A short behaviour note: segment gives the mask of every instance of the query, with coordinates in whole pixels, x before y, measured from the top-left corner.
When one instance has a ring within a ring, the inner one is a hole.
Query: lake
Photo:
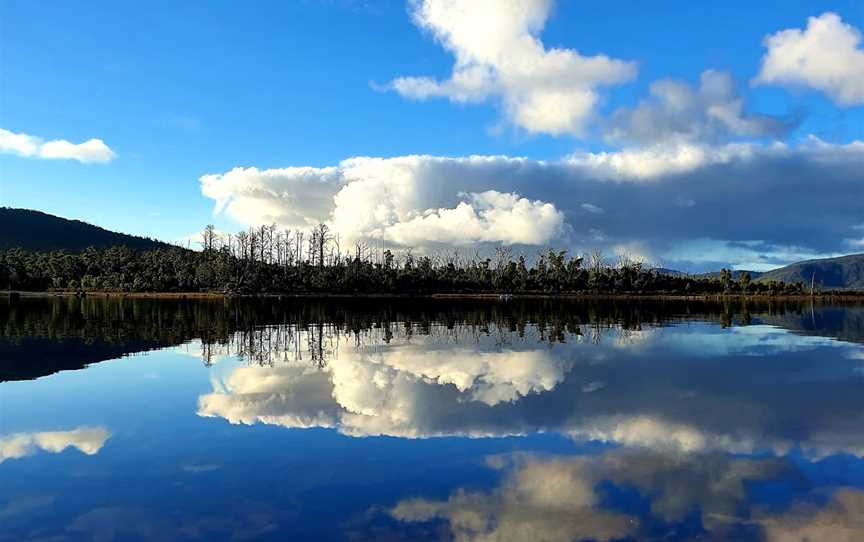
[[[436,300],[175,300],[42,297],[0,301],[0,540],[614,540],[864,540],[864,306],[787,301],[737,302],[622,300],[513,300],[509,302]]]

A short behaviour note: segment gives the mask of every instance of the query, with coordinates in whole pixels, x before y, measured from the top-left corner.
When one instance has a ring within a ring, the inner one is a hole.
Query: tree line
[[[567,251],[547,248],[529,257],[503,245],[486,255],[449,250],[430,254],[416,254],[410,249],[397,250],[360,242],[344,251],[339,238],[322,224],[307,232],[265,225],[232,235],[220,235],[211,224],[202,231],[200,252],[178,247],[137,250],[122,245],[101,249],[89,248],[77,253],[61,251],[30,251],[18,248],[0,251],[0,286],[13,290],[43,291],[190,292],[220,292],[232,294],[312,294],[319,293],[350,294],[510,293],[521,294],[796,294],[808,291],[803,283],[754,282],[746,272],[737,277],[725,269],[715,278],[664,272],[626,254],[609,258],[598,250],[583,255],[568,255]]]

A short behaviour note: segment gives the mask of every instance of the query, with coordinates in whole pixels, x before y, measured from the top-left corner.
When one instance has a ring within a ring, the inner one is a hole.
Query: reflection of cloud
[[[0,464],[7,459],[17,459],[31,455],[40,450],[52,453],[59,453],[69,447],[77,448],[81,452],[88,455],[94,455],[100,451],[110,434],[106,429],[99,427],[80,427],[69,431],[59,431],[24,433],[18,433],[0,438]]]
[[[714,435],[706,433],[693,426],[666,421],[659,418],[646,416],[615,418],[599,418],[582,427],[572,429],[570,433],[574,438],[615,443],[630,446],[635,446],[653,449],[683,452],[699,452],[711,450],[722,450],[730,452],[743,453],[754,451],[755,445],[750,440],[729,435]]]
[[[600,511],[587,462],[579,460],[530,461],[514,471],[502,485],[489,493],[458,490],[445,501],[436,501],[419,498],[399,502],[389,513],[396,519],[405,522],[422,522],[438,519],[446,520],[456,540],[527,540],[566,541],[590,538],[603,540],[623,537],[633,534],[633,522],[621,513]]]
[[[321,370],[300,361],[276,361],[268,367],[222,365],[216,372],[226,371],[223,379],[214,381],[213,392],[199,398],[199,414],[245,424],[264,423],[298,428],[327,427],[352,436],[384,435],[417,438],[441,436],[504,436],[556,431],[579,440],[591,440],[654,450],[693,453],[711,451],[784,454],[797,449],[811,459],[844,452],[864,457],[864,431],[858,415],[864,408],[855,356],[861,346],[824,338],[796,335],[769,325],[723,330],[715,325],[697,323],[636,332],[638,348],[618,339],[621,329],[594,330],[603,336],[597,345],[582,339],[593,331],[587,327],[553,345],[536,342],[536,328],[526,327],[527,339],[517,339],[495,326],[488,335],[452,340],[433,335],[394,335],[390,340],[334,349]],[[813,362],[826,356],[833,360],[830,364]],[[307,337],[299,336],[297,342],[305,345]]]
[[[864,540],[864,492],[853,489],[841,489],[835,492],[828,504],[821,508],[811,505],[799,505],[789,512],[781,515],[763,517],[760,521],[765,530],[766,538],[769,542],[801,542],[822,540],[836,542],[851,542]]]
[[[214,392],[199,398],[199,414],[203,416],[220,416],[234,423],[266,423],[292,427],[338,427],[343,433],[355,435],[385,434],[412,437],[464,433],[457,429],[426,427],[417,422],[430,412],[427,401],[446,401],[446,407],[458,409],[465,404],[492,406],[511,403],[524,396],[549,391],[562,381],[572,363],[563,361],[548,349],[522,350],[505,350],[487,340],[476,343],[470,348],[426,337],[413,337],[411,341],[395,339],[390,345],[369,349],[344,349],[328,363],[323,371],[293,364],[270,367],[237,367],[221,382],[214,383]],[[488,431],[467,429],[465,433],[470,435],[493,434]]]
[[[331,400],[331,385],[327,374],[311,368],[294,366],[285,366],[277,368],[259,367],[240,367],[233,370],[225,381],[214,386],[223,388],[217,393],[210,393],[199,398],[198,414],[207,417],[220,416],[234,424],[247,424],[262,423],[292,427],[334,427],[340,408]]]
[[[377,369],[386,370],[390,369],[442,385],[452,384],[461,392],[469,393],[471,399],[483,402],[491,406],[501,402],[513,401],[528,394],[549,391],[564,378],[564,373],[572,364],[562,362],[547,350],[507,350],[485,351],[482,344],[473,348],[452,346],[444,348],[421,338],[407,344],[380,350],[376,355],[351,357],[346,360],[337,360],[336,371],[342,366],[364,364]]]
[[[93,509],[79,516],[66,527],[66,537],[106,542],[117,540],[169,540],[173,541],[225,539],[228,532],[231,540],[254,540],[273,535],[293,519],[290,511],[277,510],[264,503],[241,502],[234,503],[215,514],[197,512],[189,516],[177,513],[166,514],[161,510],[122,506],[112,506]],[[66,539],[61,536],[57,539]]]
[[[685,521],[689,514],[700,510],[705,529],[721,532],[727,525],[745,518],[738,516],[747,503],[746,486],[747,481],[770,479],[785,474],[786,464],[774,459],[757,460],[737,459],[715,454],[702,455],[661,454],[650,452],[631,453],[618,450],[599,456],[542,458],[529,455],[505,455],[490,458],[489,466],[506,471],[501,485],[487,492],[459,489],[442,501],[418,498],[401,501],[389,511],[391,517],[404,522],[424,522],[436,519],[446,520],[456,540],[562,540],[589,539],[604,540],[626,537],[639,537],[654,525]],[[610,483],[621,488],[631,488],[650,501],[650,512],[639,516],[605,508],[601,491],[602,483]]]

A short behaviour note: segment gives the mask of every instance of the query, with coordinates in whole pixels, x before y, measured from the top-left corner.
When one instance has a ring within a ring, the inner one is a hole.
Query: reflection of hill
[[[78,338],[68,338],[58,342],[50,339],[29,337],[14,341],[0,337],[0,382],[14,380],[27,380],[49,375],[62,370],[79,369],[93,363],[122,357],[131,353],[163,348],[172,344],[164,341],[145,340],[129,341],[120,344],[106,343],[100,340],[86,342]]]
[[[796,332],[808,335],[828,336],[847,341],[853,342],[864,343],[864,305],[851,307],[816,307],[811,310],[807,308],[799,312],[790,312],[760,316],[761,321]]]

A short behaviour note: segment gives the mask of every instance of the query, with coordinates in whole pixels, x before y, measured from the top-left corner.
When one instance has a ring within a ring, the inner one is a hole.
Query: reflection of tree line
[[[568,334],[577,334],[583,325],[615,326],[627,330],[638,330],[644,325],[662,325],[671,321],[698,319],[717,322],[723,325],[747,325],[757,318],[781,322],[805,321],[813,315],[828,314],[839,320],[850,310],[837,310],[804,300],[726,299],[722,301],[601,298],[581,300],[518,299],[507,302],[479,300],[377,300],[373,299],[321,300],[263,298],[244,299],[148,299],[140,298],[51,296],[12,300],[0,298],[0,336],[8,338],[36,337],[54,340],[75,338],[87,342],[122,343],[145,340],[176,344],[197,338],[207,342],[225,342],[233,332],[274,324],[290,325],[305,329],[314,325],[334,326],[348,333],[390,325],[403,324],[407,334],[429,335],[433,326],[451,328],[459,324],[484,331],[491,325],[520,337],[531,324],[541,333],[542,340],[556,341]],[[856,315],[864,305],[854,304]]]
[[[340,348],[347,345],[359,352],[373,352],[397,339],[408,344],[414,336],[431,339],[438,344],[461,345],[478,343],[482,337],[489,337],[497,347],[512,347],[517,341],[533,345],[578,342],[589,342],[596,345],[611,337],[619,344],[630,343],[641,328],[627,328],[611,323],[598,321],[591,323],[570,323],[564,327],[552,327],[524,322],[504,328],[495,323],[473,324],[458,323],[447,326],[425,322],[421,324],[406,322],[383,322],[371,328],[351,330],[336,325],[316,323],[301,327],[294,325],[275,325],[238,330],[223,341],[201,343],[202,362],[210,366],[217,356],[231,356],[259,366],[273,366],[282,363],[307,363],[323,369],[331,359],[338,357]]]
[[[286,345],[293,349],[292,359],[301,359],[322,367],[333,357],[338,341],[353,338],[357,346],[388,343],[395,335],[408,340],[412,335],[449,337],[453,341],[468,341],[479,335],[495,334],[498,342],[525,338],[530,328],[530,340],[551,343],[579,340],[597,342],[604,334],[615,333],[618,341],[628,341],[628,334],[648,326],[695,319],[717,322],[723,326],[750,324],[755,319],[807,333],[833,336],[841,330],[843,340],[864,341],[862,305],[838,310],[805,301],[785,299],[665,300],[608,298],[585,300],[519,299],[508,302],[473,300],[318,300],[261,298],[255,299],[136,299],[109,297],[68,297],[0,298],[0,381],[32,378],[138,352],[182,344],[200,338],[208,363],[216,352],[229,350],[257,364],[286,354]],[[274,326],[285,337],[272,337],[266,326]],[[275,351],[270,343],[278,338]]]

